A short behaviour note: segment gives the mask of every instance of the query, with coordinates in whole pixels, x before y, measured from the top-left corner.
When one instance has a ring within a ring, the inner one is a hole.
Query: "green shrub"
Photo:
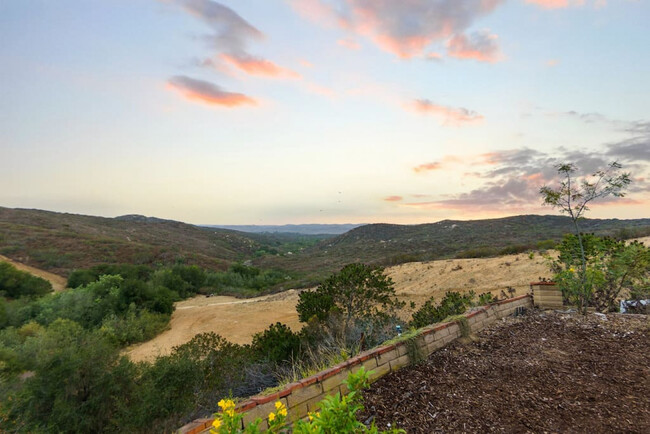
[[[509,255],[522,253],[526,252],[532,248],[532,247],[533,246],[525,244],[527,245],[513,245],[507,246],[499,250],[498,254],[501,255]]]
[[[584,263],[579,238],[575,235],[567,235],[558,247],[560,254],[557,260],[552,262],[552,268],[555,273],[554,279],[569,302],[576,305],[583,311],[590,305],[601,311],[616,310],[618,301],[622,294],[633,294],[648,287],[650,276],[650,249],[639,242],[628,243],[606,237],[597,237],[592,234],[581,234]]]
[[[170,320],[170,314],[153,313],[146,310],[138,310],[133,303],[123,317],[119,317],[113,313],[104,318],[100,329],[117,342],[119,346],[125,346],[151,339],[167,328]]]
[[[498,250],[492,247],[479,247],[476,248],[465,250],[456,254],[456,259],[479,258],[496,256],[499,254]]]
[[[277,322],[264,331],[254,335],[252,343],[252,349],[258,357],[277,363],[293,360],[299,356],[301,343],[299,335],[295,333],[287,326],[279,322]]]
[[[25,296],[42,296],[52,291],[52,285],[47,281],[41,278],[34,276],[29,273],[19,270],[12,265],[6,262],[0,262],[0,295],[4,295],[11,298],[17,298]]]
[[[433,297],[428,300],[417,311],[413,313],[412,320],[410,323],[411,327],[420,328],[435,323],[439,322],[450,316],[462,314],[472,305],[474,297],[474,293],[470,292],[466,294],[461,294],[457,292],[447,292],[437,307],[434,303],[435,301]]]

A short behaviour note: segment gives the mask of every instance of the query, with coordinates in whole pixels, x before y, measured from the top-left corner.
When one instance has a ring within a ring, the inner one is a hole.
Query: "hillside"
[[[299,271],[324,273],[334,271],[348,263],[358,261],[391,265],[406,262],[458,257],[480,257],[524,251],[529,248],[550,247],[552,242],[537,244],[546,240],[559,241],[565,233],[572,232],[571,219],[563,216],[522,215],[504,218],[466,221],[446,220],[435,223],[415,225],[372,224],[359,227],[339,236],[323,241],[293,257],[280,258],[266,257],[257,261],[261,266],[280,266]],[[650,219],[619,220],[615,219],[585,219],[580,223],[582,231],[605,235],[632,235],[641,236],[650,231]]]
[[[65,276],[72,270],[107,263],[156,264],[171,264],[178,260],[215,270],[227,268],[232,262],[251,260],[259,267],[281,269],[295,272],[304,279],[298,283],[303,286],[317,283],[321,278],[348,263],[357,261],[386,265],[445,258],[494,256],[500,254],[515,253],[538,247],[548,248],[553,242],[537,245],[546,240],[559,240],[563,234],[572,230],[568,217],[528,215],[484,220],[462,221],[445,220],[437,223],[414,225],[372,224],[358,227],[338,236],[289,233],[246,233],[223,229],[201,227],[175,221],[137,215],[106,218],[36,210],[0,208],[0,253],[16,261]],[[650,219],[618,220],[585,219],[581,224],[584,231],[601,234],[644,235],[650,232]]]
[[[180,222],[137,216],[127,216],[115,218],[106,218],[36,210],[0,208],[0,253],[16,261],[66,276],[74,268],[85,268],[104,263],[165,264],[173,263],[179,259],[211,269],[225,269],[231,262],[251,257],[259,247],[256,242],[236,232],[218,229],[207,230]]]

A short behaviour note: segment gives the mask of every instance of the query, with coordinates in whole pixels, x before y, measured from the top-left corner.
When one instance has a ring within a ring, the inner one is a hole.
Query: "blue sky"
[[[375,222],[416,223],[452,218],[468,219],[545,212],[537,193],[541,185],[554,183],[553,164],[571,161],[588,173],[618,159],[633,176],[632,188],[627,198],[593,207],[591,217],[650,217],[650,83],[649,31],[650,5],[646,1],[558,0],[237,0],[103,0],[0,0],[0,205],[109,216],[136,213],[199,223],[248,224]]]

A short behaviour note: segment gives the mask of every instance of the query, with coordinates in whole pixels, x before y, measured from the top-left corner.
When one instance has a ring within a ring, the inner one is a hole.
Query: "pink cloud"
[[[407,105],[407,108],[414,110],[417,112],[425,114],[431,114],[443,117],[446,122],[457,124],[464,123],[475,122],[484,119],[484,117],[474,111],[463,108],[457,108],[439,105],[427,99],[417,99]]]
[[[444,41],[467,30],[479,18],[492,12],[504,0],[410,0],[406,1],[388,0],[291,0],[292,7],[301,15],[313,21],[326,25],[340,27],[369,39],[382,49],[404,59],[424,56],[427,47],[431,44]]]
[[[565,8],[569,7],[569,0],[526,0],[526,3],[534,4],[543,8],[548,9],[556,9]]]
[[[347,48],[351,50],[359,50],[361,49],[361,45],[356,41],[352,39],[338,39],[337,44],[343,47]]]
[[[502,58],[497,42],[498,36],[485,31],[473,33],[469,36],[462,34],[456,35],[449,40],[447,44],[447,52],[450,57],[462,59],[472,59],[483,62],[493,63],[498,61]]]
[[[270,61],[264,59],[246,55],[221,54],[221,59],[227,63],[251,75],[263,76],[273,78],[282,78],[297,79],[301,77],[297,72],[281,67]]]
[[[587,0],[524,0],[529,4],[533,4],[542,8],[550,10],[557,9],[563,9],[571,7],[581,7],[587,5]],[[595,9],[599,9],[607,5],[607,0],[593,0],[593,6]]]
[[[167,83],[168,88],[178,92],[187,99],[191,101],[195,101],[211,105],[216,105],[228,107],[234,107],[242,105],[258,105],[255,100],[243,94],[230,92],[224,90],[218,86],[208,82],[194,79],[184,76],[174,76]]]
[[[417,166],[413,168],[413,171],[417,173],[423,172],[427,171],[438,170],[442,168],[442,164],[439,162],[432,162],[428,163],[425,163]]]
[[[401,196],[388,196],[383,199],[384,201],[393,202],[398,202],[403,200],[403,197]]]

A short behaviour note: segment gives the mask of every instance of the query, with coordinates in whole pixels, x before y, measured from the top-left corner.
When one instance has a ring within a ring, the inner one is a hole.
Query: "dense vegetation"
[[[4,297],[12,299],[19,298],[25,296],[40,296],[52,291],[52,285],[47,281],[43,279],[26,272],[20,271],[10,264],[5,262],[0,262],[0,297]]]
[[[256,336],[251,345],[236,345],[213,333],[197,335],[192,341],[173,349],[171,355],[158,357],[151,363],[134,363],[120,353],[125,346],[151,337],[166,327],[175,300],[214,289],[207,286],[212,282],[231,281],[236,274],[243,282],[254,282],[262,276],[273,275],[238,263],[225,273],[214,273],[195,266],[179,265],[155,269],[144,266],[103,266],[71,273],[69,290],[53,294],[24,296],[2,301],[6,312],[0,332],[0,427],[3,431],[52,432],[135,432],[170,431],[184,422],[213,411],[215,403],[224,396],[247,396],[269,387],[307,375],[393,337],[396,325],[402,323],[394,313],[403,306],[395,297],[393,283],[380,268],[352,263],[331,276],[313,292],[303,292],[299,313],[307,324],[298,334],[279,322]]]
[[[287,278],[285,274],[234,263],[227,272],[206,271],[194,265],[178,265],[157,268],[141,265],[103,265],[71,273],[68,290],[56,293],[46,293],[40,290],[41,281],[0,263],[3,296],[0,300],[0,431],[58,432],[129,432],[171,430],[184,420],[203,413],[214,405],[215,399],[232,393],[238,396],[248,395],[278,383],[272,371],[274,360],[269,357],[268,333],[256,339],[254,347],[234,345],[214,334],[199,335],[189,343],[175,348],[169,356],[159,357],[152,363],[134,363],[121,355],[122,347],[149,339],[167,327],[175,301],[200,293],[256,294],[265,288]],[[286,355],[278,354],[276,359],[285,360]]]

